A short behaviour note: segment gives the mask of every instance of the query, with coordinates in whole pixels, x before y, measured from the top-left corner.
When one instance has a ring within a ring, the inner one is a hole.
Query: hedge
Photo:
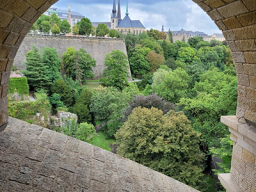
[[[27,78],[25,77],[12,77],[14,78],[10,78],[9,85],[9,92],[10,94],[14,94],[16,92],[20,95],[28,95],[29,93],[29,86],[27,80]]]

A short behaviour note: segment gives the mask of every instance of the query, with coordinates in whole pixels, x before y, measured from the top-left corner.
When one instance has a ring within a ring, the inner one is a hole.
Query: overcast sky
[[[166,32],[169,28],[173,31],[177,31],[182,29],[189,31],[201,31],[211,35],[214,33],[221,33],[221,32],[207,14],[197,5],[191,0],[129,0],[129,15],[131,19],[137,20],[141,20],[144,26],[148,29],[152,28],[161,30],[163,24]],[[87,17],[93,22],[109,22],[113,5],[113,0],[60,0],[53,6],[55,7],[68,10],[68,4],[70,4],[72,11],[78,12]],[[121,0],[122,19],[125,15],[126,5],[127,0]]]

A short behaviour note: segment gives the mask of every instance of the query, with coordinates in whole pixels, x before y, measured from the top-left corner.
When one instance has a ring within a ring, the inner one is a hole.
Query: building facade
[[[128,4],[127,2],[126,10],[126,14],[124,18],[122,20],[121,15],[121,11],[120,0],[118,0],[118,11],[116,8],[116,1],[114,0],[113,2],[113,6],[110,22],[92,22],[92,24],[95,28],[96,27],[100,24],[103,23],[108,26],[109,30],[114,29],[124,34],[131,33],[138,34],[142,33],[146,31],[146,29],[140,20],[131,20],[129,16],[128,9]]]
[[[214,33],[214,34],[210,36],[203,32],[196,31],[196,32],[191,31],[187,31],[183,29],[179,30],[181,31],[172,31],[173,37],[173,42],[179,41],[183,41],[188,42],[189,39],[195,37],[202,37],[204,41],[206,41],[210,42],[212,40],[217,40],[222,42],[225,41],[225,37],[221,34]],[[169,39],[169,32],[165,32],[166,36],[167,34],[167,39]],[[164,29],[164,25],[162,28],[162,33]]]
[[[70,11],[71,17],[71,29],[77,22],[81,21],[82,17],[83,18],[85,17],[81,14],[77,12],[72,11],[68,10],[64,10],[53,7],[52,7],[48,9],[44,14],[48,16],[50,16],[55,13],[61,20],[65,20],[69,21],[69,11]]]

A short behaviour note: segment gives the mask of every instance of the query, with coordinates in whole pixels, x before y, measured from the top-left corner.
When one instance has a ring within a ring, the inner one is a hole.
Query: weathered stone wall
[[[220,180],[224,187],[226,188],[227,192],[256,192],[256,128],[247,125],[239,122],[238,118],[234,116],[225,116],[221,118],[222,123],[228,126],[231,133],[231,138],[233,141],[233,149],[231,169],[231,174],[223,174],[219,175]]]
[[[19,69],[25,69],[24,63],[26,59],[26,53],[30,50],[33,45],[37,47],[41,50],[45,47],[57,48],[56,49],[59,54],[60,58],[67,48],[74,47],[77,51],[81,48],[85,49],[96,61],[96,67],[92,68],[95,76],[94,78],[100,78],[102,75],[105,68],[104,64],[105,56],[106,54],[111,52],[114,50],[119,50],[123,52],[127,55],[125,43],[123,39],[108,39],[86,38],[82,38],[60,37],[36,37],[26,36],[21,44],[16,56],[14,60],[14,65]]]

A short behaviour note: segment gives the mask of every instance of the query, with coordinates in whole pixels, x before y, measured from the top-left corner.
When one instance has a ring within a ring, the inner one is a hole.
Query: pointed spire
[[[120,21],[121,19],[121,9],[120,0],[118,0],[118,13],[117,17]]]
[[[128,10],[128,0],[127,0],[126,13],[127,17],[129,15]]]
[[[111,18],[116,18],[116,11],[117,13],[116,8],[116,4],[115,0],[113,2],[113,7],[112,14]]]

